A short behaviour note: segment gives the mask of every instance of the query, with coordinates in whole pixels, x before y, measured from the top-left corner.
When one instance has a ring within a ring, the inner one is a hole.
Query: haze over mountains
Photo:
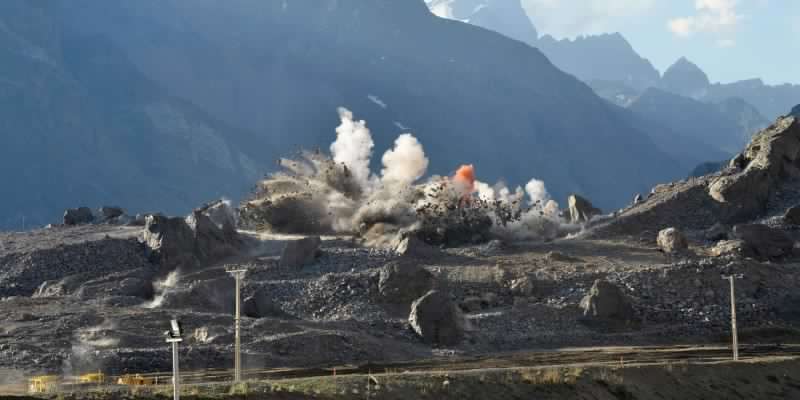
[[[390,147],[398,133],[414,132],[431,158],[430,172],[449,175],[461,164],[474,164],[480,180],[525,184],[531,177],[544,180],[551,194],[561,202],[571,191],[585,195],[602,208],[615,208],[657,183],[685,175],[698,163],[726,157],[747,130],[765,122],[757,114],[742,120],[740,110],[755,111],[746,105],[714,108],[721,114],[735,113],[736,122],[720,117],[729,128],[739,126],[730,140],[719,142],[716,136],[702,137],[674,122],[660,92],[639,96],[662,82],[658,72],[617,34],[561,42],[538,34],[516,2],[467,2],[463,12],[459,0],[439,2],[471,23],[499,26],[511,38],[531,37],[523,42],[458,21],[433,16],[424,1],[363,0],[221,1],[146,0],[122,2],[98,0],[56,0],[45,2],[10,0],[1,3],[0,34],[4,62],[0,84],[3,119],[2,176],[15,193],[0,200],[0,226],[17,228],[25,216],[29,225],[55,222],[66,206],[116,204],[134,211],[185,212],[204,201],[225,195],[238,199],[246,193],[259,175],[272,170],[276,159],[302,148],[327,150],[335,135],[338,106],[348,107],[372,129],[377,156]],[[587,70],[580,56],[596,48],[609,63]],[[628,110],[596,95],[614,99],[620,86],[631,93]],[[683,137],[686,147],[676,146],[673,134]],[[700,102],[683,96],[679,101]]]
[[[677,165],[613,106],[596,96],[588,86],[555,68],[539,50],[492,32],[433,16],[422,1],[356,0],[333,1],[301,0],[286,2],[146,0],[127,3],[96,0],[33,2],[16,0],[3,2],[4,41],[17,45],[3,50],[16,67],[3,80],[7,102],[5,139],[14,145],[2,147],[4,181],[11,181],[17,195],[3,200],[3,225],[16,227],[24,214],[31,224],[55,221],[63,207],[111,202],[133,209],[183,212],[218,195],[243,196],[258,172],[266,172],[275,159],[299,148],[327,148],[335,136],[336,107],[347,106],[372,129],[377,153],[389,148],[397,134],[411,129],[431,156],[430,172],[450,175],[461,163],[474,163],[481,180],[523,184],[534,177],[544,180],[554,197],[563,200],[569,192],[583,193],[605,208],[623,204],[628,197],[676,174]]]
[[[558,40],[535,29],[519,0],[428,0],[427,3],[432,12],[442,17],[461,21],[495,31],[538,48],[558,67],[590,85],[599,96],[632,111],[640,129],[648,133],[655,142],[684,167],[729,156],[746,143],[751,135],[766,126],[800,100],[800,85],[765,85],[759,78],[727,84],[713,83],[702,69],[685,58],[680,58],[661,75],[651,63],[636,52],[620,33],[584,36]],[[508,25],[497,21],[512,21]]]

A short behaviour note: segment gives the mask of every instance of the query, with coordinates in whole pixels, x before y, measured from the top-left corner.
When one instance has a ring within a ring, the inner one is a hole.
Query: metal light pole
[[[234,320],[235,326],[235,349],[234,382],[237,383],[241,381],[241,360],[240,337],[240,322],[241,300],[240,292],[241,288],[241,282],[247,270],[243,269],[229,269],[226,271],[233,276],[235,280],[235,316]]]
[[[173,372],[173,400],[180,400],[180,383],[179,362],[178,343],[182,341],[182,330],[181,325],[178,321],[173,319],[171,322],[171,330],[167,332],[167,336],[166,342],[172,344]]]
[[[734,362],[739,360],[738,349],[738,342],[737,325],[736,316],[735,293],[735,288],[734,279],[743,277],[740,275],[731,275],[729,276],[723,276],[723,280],[724,279],[728,280],[730,285],[730,297],[731,319],[732,344],[733,358]]]

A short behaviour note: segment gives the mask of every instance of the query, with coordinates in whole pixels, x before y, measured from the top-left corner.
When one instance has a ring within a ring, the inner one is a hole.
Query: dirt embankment
[[[465,371],[387,372],[370,375],[352,375],[250,382],[237,385],[223,384],[200,386],[184,386],[182,398],[194,400],[215,399],[263,399],[267,400],[300,399],[317,399],[338,400],[373,399],[399,400],[414,399],[446,400],[485,399],[529,399],[554,400],[577,399],[613,400],[626,399],[724,400],[733,399],[800,399],[800,360],[774,358],[755,361],[729,362],[703,364],[673,363],[662,364],[590,367],[573,366],[557,367],[487,369]],[[165,387],[154,392],[107,392],[71,394],[70,398],[76,400],[122,399],[138,400],[165,399],[171,396],[171,388]],[[26,400],[35,398],[12,397],[8,399]]]

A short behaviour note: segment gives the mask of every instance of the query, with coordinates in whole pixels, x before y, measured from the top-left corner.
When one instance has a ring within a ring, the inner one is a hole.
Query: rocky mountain
[[[593,86],[595,81],[606,82],[617,82],[641,90],[656,84],[661,75],[648,60],[639,56],[626,39],[620,33],[583,36],[573,39],[564,39],[558,40],[547,34],[540,38],[536,29],[518,0],[426,0],[427,7],[437,16],[460,21],[491,30],[538,48],[560,69]]]
[[[263,144],[263,140],[223,123],[185,101],[171,96],[157,84],[139,72],[122,51],[106,38],[97,36],[78,36],[64,29],[52,2],[5,1],[0,4],[0,52],[3,61],[0,67],[0,115],[3,143],[0,147],[0,176],[9,192],[0,201],[0,227],[17,228],[57,222],[64,208],[81,204],[93,205],[124,203],[134,210],[163,210],[169,212],[182,212],[204,200],[225,194],[236,195],[242,193],[263,168],[252,149]]]
[[[800,85],[794,84],[766,85],[761,79],[752,79],[725,84],[714,84],[709,87],[707,99],[710,101],[719,101],[730,97],[740,98],[753,105],[768,119],[773,119],[784,114],[787,108],[800,101]]]
[[[498,32],[508,37],[530,44],[535,44],[538,39],[539,35],[536,29],[530,21],[519,0],[425,0],[428,7],[434,14],[440,17],[458,20]]]
[[[573,40],[569,39],[557,40],[548,35],[541,37],[535,45],[559,68],[590,84],[596,81],[615,81],[638,90],[656,85],[659,80],[660,74],[648,60],[638,55],[628,41],[619,33],[581,36]]]
[[[791,111],[789,115],[791,115],[800,118],[800,104],[796,105]]]
[[[744,116],[744,111],[736,109],[727,103],[728,109],[723,105],[705,103],[657,89],[653,88],[647,90],[630,105],[629,109],[637,114],[659,122],[661,126],[666,127],[677,135],[683,135],[691,137],[713,147],[719,152],[730,155],[741,149],[755,132],[768,125],[761,116],[756,114],[756,121],[748,121],[741,123],[735,118]],[[751,124],[759,125],[754,130],[750,130]],[[708,154],[710,158],[716,154]]]
[[[720,103],[734,97],[753,105],[766,120],[772,120],[800,99],[800,85],[785,84],[779,85],[768,85],[758,78],[724,84],[718,83],[712,84],[707,74],[683,56],[665,71],[663,77],[647,59],[640,56],[620,33],[582,36],[574,39],[555,40],[551,35],[536,36],[536,30],[518,0],[425,0],[433,13],[441,17],[457,20],[498,32],[509,37],[522,41],[540,49],[558,68],[573,75],[590,85],[599,95],[621,106],[628,106],[636,96],[649,87],[657,87],[670,92],[711,103]]]
[[[777,85],[767,85],[760,79],[753,79],[727,83],[711,83],[708,76],[697,65],[682,57],[666,70],[660,82],[659,88],[684,96],[711,103],[728,103],[732,100],[740,105],[733,106],[743,112],[742,118],[750,119],[754,118],[759,120],[758,127],[764,127],[763,122],[774,119],[784,114],[785,110],[800,99],[800,85],[787,84]],[[754,111],[761,116],[754,116]]]
[[[685,58],[686,57],[682,57],[668,68],[664,73],[658,86],[670,92],[683,96],[698,99],[705,97],[711,82],[705,72],[701,70],[698,66]]]
[[[337,107],[346,106],[372,128],[376,153],[390,147],[398,133],[410,130],[418,137],[432,160],[428,171],[447,175],[462,163],[474,163],[481,181],[504,180],[511,184],[526,183],[532,176],[544,180],[555,197],[563,200],[570,191],[584,193],[605,209],[625,202],[632,193],[646,190],[656,181],[685,174],[651,140],[581,82],[555,68],[540,51],[503,36],[459,22],[434,17],[423,2],[345,0],[321,2],[308,0],[287,2],[215,1],[157,1],[117,2],[82,0],[77,8],[72,1],[56,2],[65,26],[78,34],[104,36],[126,53],[143,74],[175,95],[195,104],[226,123],[259,133],[273,144],[252,149],[260,154],[259,160],[271,160],[300,148],[327,148],[334,137]]]

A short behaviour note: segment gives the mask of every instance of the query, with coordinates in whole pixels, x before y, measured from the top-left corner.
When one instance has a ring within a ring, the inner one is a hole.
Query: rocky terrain
[[[0,234],[0,368],[11,376],[39,373],[73,374],[99,370],[114,373],[165,371],[170,367],[170,355],[163,336],[171,317],[181,320],[187,336],[180,353],[186,369],[228,368],[232,363],[234,285],[227,266],[247,268],[243,296],[242,346],[246,368],[359,364],[566,347],[724,342],[729,334],[729,286],[722,276],[737,275],[736,303],[742,343],[781,343],[798,339],[800,255],[795,246],[800,236],[800,192],[796,181],[800,167],[800,120],[786,116],[758,135],[722,172],[658,186],[646,197],[640,196],[626,209],[603,217],[587,200],[574,196],[567,211],[573,223],[586,224],[583,232],[553,240],[494,240],[436,248],[411,234],[395,247],[368,246],[355,235],[306,236],[243,230],[235,210],[223,201],[201,206],[185,218],[155,214],[126,218],[122,209],[67,210],[64,224],[22,233],[9,232]]]

